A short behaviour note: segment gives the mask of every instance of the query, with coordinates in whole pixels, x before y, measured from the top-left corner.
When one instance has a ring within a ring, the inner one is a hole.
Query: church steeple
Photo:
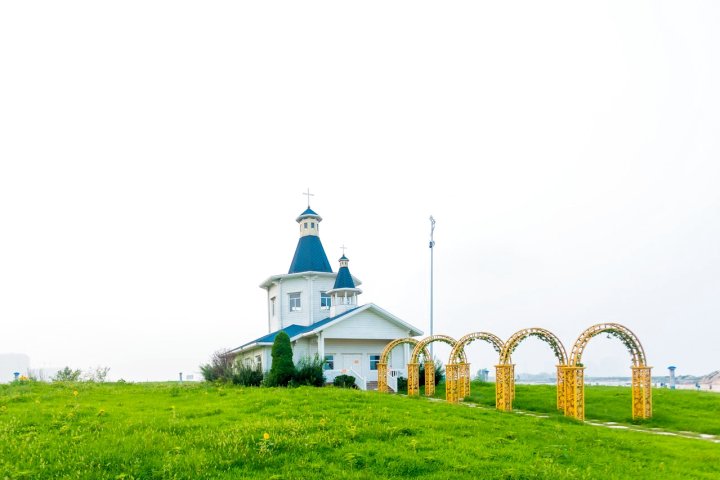
[[[362,290],[356,287],[348,266],[350,260],[343,254],[339,261],[340,267],[333,288],[327,292],[331,297],[331,301],[330,316],[333,317],[338,315],[357,306],[357,295],[361,294]]]
[[[310,235],[319,236],[319,224],[322,220],[322,217],[315,212],[309,207],[296,218],[300,228],[300,237]]]
[[[300,237],[296,249],[288,274],[310,271],[319,272],[327,272],[332,273],[332,269],[326,255],[319,237],[319,224],[323,218],[311,209],[309,203],[309,198],[311,195],[308,190],[308,207],[295,219],[299,226],[299,233]]]

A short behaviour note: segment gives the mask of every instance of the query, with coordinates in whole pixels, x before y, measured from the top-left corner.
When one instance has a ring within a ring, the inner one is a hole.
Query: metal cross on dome
[[[308,208],[310,208],[310,197],[315,195],[310,193],[310,191],[309,187],[306,193],[304,191],[303,195],[306,195],[308,198]]]
[[[345,256],[345,252],[346,248],[344,245],[344,244],[340,247],[342,250],[342,255]]]

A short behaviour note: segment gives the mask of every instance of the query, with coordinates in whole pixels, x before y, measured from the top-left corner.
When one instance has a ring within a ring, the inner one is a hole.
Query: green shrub
[[[441,383],[445,376],[445,371],[444,367],[442,363],[439,359],[435,358],[434,362],[435,368],[435,384],[436,386]],[[425,368],[424,363],[420,363],[419,370],[419,386],[425,386]]]
[[[263,380],[263,374],[258,366],[254,365],[245,364],[239,361],[237,361],[231,379],[233,384],[245,386],[260,386]]]
[[[98,367],[90,368],[83,376],[84,380],[90,382],[104,383],[107,379],[110,367],[106,367],[96,366]]]
[[[286,332],[280,331],[276,336],[273,345],[271,354],[272,356],[272,366],[265,380],[266,385],[271,387],[280,386],[287,386],[290,381],[294,378],[296,372],[292,357],[292,348],[289,337]]]
[[[314,386],[319,387],[324,386],[326,380],[323,372],[324,362],[317,354],[312,357],[303,357],[298,364],[296,374],[294,378],[295,384],[299,385]]]
[[[57,382],[75,382],[79,381],[82,374],[81,369],[73,370],[67,365],[63,370],[58,371],[56,375],[52,377],[52,381]]]
[[[398,391],[395,393],[407,393],[407,378],[403,377],[398,377],[397,380],[397,387]]]
[[[333,382],[333,386],[344,388],[357,388],[355,384],[355,377],[350,375],[343,375],[336,376]]]
[[[231,381],[233,374],[232,360],[226,356],[223,355],[219,352],[215,352],[212,357],[211,363],[200,366],[200,369],[204,379],[209,382],[218,381]]]

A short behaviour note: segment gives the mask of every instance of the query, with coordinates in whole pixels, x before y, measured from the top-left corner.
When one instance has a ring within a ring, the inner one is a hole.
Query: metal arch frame
[[[420,342],[412,337],[403,338],[394,340],[387,345],[382,352],[378,364],[378,392],[388,393],[387,376],[387,362],[390,352],[396,347],[403,344],[409,344],[415,346]],[[424,347],[423,352],[427,359],[430,356]]]
[[[647,365],[644,349],[637,336],[625,326],[615,323],[602,323],[591,326],[581,333],[575,342],[569,358],[561,341],[550,331],[536,327],[519,330],[505,342],[493,334],[486,332],[476,332],[465,335],[457,341],[446,335],[433,335],[419,341],[410,337],[395,340],[389,343],[382,352],[378,366],[378,391],[387,392],[387,360],[390,353],[396,346],[407,343],[414,346],[408,367],[408,395],[419,395],[419,356],[422,351],[426,366],[426,396],[434,394],[434,363],[425,347],[435,341],[442,341],[452,346],[449,362],[446,366],[447,377],[446,392],[448,402],[455,403],[470,393],[470,367],[463,348],[475,340],[483,340],[491,344],[500,355],[499,362],[496,366],[496,409],[511,410],[514,396],[514,366],[511,362],[511,354],[527,336],[536,336],[550,345],[559,361],[557,368],[558,408],[564,411],[564,415],[584,420],[584,367],[581,361],[584,350],[590,340],[599,334],[606,333],[619,339],[627,348],[632,358],[632,419],[646,419],[652,417],[651,367]]]
[[[577,365],[581,363],[582,355],[587,344],[591,338],[602,333],[606,333],[620,339],[627,348],[632,357],[633,366],[642,366],[646,365],[645,353],[641,343],[635,334],[626,327],[620,324],[614,323],[600,323],[592,326],[583,331],[577,339],[573,347],[570,357],[570,364]]]
[[[563,380],[565,387],[565,414],[581,420],[585,419],[584,392],[584,366],[581,361],[584,350],[590,340],[599,334],[606,333],[619,339],[627,348],[632,358],[632,381],[631,385],[632,397],[632,419],[646,419],[652,417],[651,367],[647,366],[644,349],[637,336],[625,326],[615,323],[602,323],[591,326],[581,333],[574,345],[568,365],[564,370]]]
[[[433,335],[423,339],[415,345],[408,364],[408,396],[419,395],[419,358],[421,351],[423,352],[425,369],[425,396],[433,396],[435,392],[435,372],[434,359],[429,356],[425,347],[433,343],[438,341],[446,343],[453,347],[458,343],[455,339],[446,335]],[[462,359],[466,362],[464,351],[462,353]]]
[[[496,391],[496,406],[499,410],[512,411],[512,403],[515,397],[514,366],[511,361],[511,355],[520,344],[531,335],[538,338],[549,345],[558,361],[557,370],[557,377],[556,402],[558,410],[564,411],[565,398],[564,379],[564,369],[567,365],[568,357],[564,346],[558,337],[548,330],[537,327],[532,327],[519,330],[506,341],[500,356],[499,363],[496,367]]]
[[[461,337],[451,351],[450,356],[451,363],[459,359],[458,357],[462,351],[462,355],[464,355],[464,348],[475,340],[483,340],[491,344],[496,351],[500,354],[504,346],[504,342],[500,338],[493,334],[488,332],[472,332]]]
[[[466,360],[465,347],[476,340],[482,340],[492,345],[496,352],[501,353],[504,346],[504,342],[494,334],[487,332],[472,332],[461,337],[450,352],[449,362],[446,366],[446,400],[451,403],[457,403],[462,399],[470,395],[470,365]]]
[[[510,359],[512,354],[522,341],[531,336],[537,337],[549,345],[553,350],[559,364],[567,364],[568,357],[564,346],[557,336],[548,330],[536,327],[522,329],[516,332],[507,340],[501,353],[499,363],[504,364],[511,363]]]

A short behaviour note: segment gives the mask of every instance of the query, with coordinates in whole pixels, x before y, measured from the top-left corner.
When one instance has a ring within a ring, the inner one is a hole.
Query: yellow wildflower
[[[265,440],[269,440],[270,436],[269,433],[265,432],[263,435],[263,439]]]
[[[76,390],[74,390],[73,393],[74,396],[77,396],[78,395],[78,391]]]

